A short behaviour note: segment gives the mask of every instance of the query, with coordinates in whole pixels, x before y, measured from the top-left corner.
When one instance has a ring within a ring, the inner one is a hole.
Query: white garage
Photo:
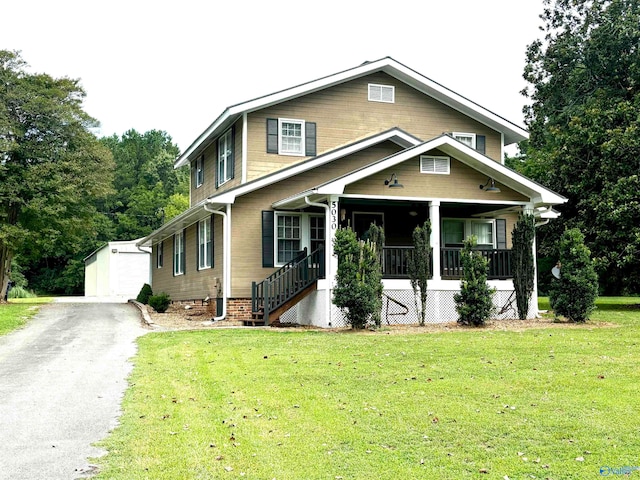
[[[150,249],[136,247],[137,240],[130,241],[118,241],[110,242],[95,251],[85,258],[85,297],[96,297],[102,299],[111,299],[115,301],[126,301],[130,299],[135,299],[143,285],[151,282],[150,273]]]

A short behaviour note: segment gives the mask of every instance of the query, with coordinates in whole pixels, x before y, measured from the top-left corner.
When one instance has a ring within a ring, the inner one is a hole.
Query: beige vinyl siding
[[[232,206],[232,297],[242,298],[251,296],[251,282],[261,280],[277,269],[273,268],[262,268],[262,236],[261,211],[270,210],[272,203],[293,194],[310,188],[368,164],[375,160],[393,154],[401,148],[391,142],[386,142],[375,147],[362,151],[357,154],[338,160],[257,191],[238,198]]]
[[[496,194],[485,192],[479,189],[479,185],[486,183],[487,177],[453,158],[450,161],[450,175],[420,173],[419,157],[417,157],[349,185],[345,189],[345,194],[379,195],[391,198],[396,197],[419,197],[453,199],[478,199],[495,200],[528,201],[529,199],[521,194],[499,184],[501,192]],[[405,188],[390,188],[383,184],[385,180],[390,178],[394,172],[397,176],[399,181]],[[438,151],[430,151],[427,155],[445,156]]]
[[[242,174],[242,133],[243,125],[242,121],[235,122],[235,130],[234,149],[235,153],[234,166],[234,178],[226,182],[217,189],[215,185],[217,162],[217,139],[208,146],[204,152],[204,184],[200,187],[195,189],[194,178],[195,161],[191,161],[191,206],[192,206],[212,195],[225,191],[241,184]]]
[[[317,123],[317,153],[320,154],[394,127],[398,127],[423,140],[428,140],[447,132],[473,133],[486,136],[486,155],[499,162],[502,138],[499,133],[455,110],[423,94],[386,74],[379,73],[351,81],[252,113],[248,114],[248,181],[290,165],[303,161],[306,157],[266,154],[266,118],[287,118],[304,120]],[[395,103],[368,102],[368,83],[395,85]]]
[[[197,223],[191,225],[186,229],[185,242],[185,273],[178,276],[173,276],[173,236],[164,240],[164,266],[158,270],[156,259],[157,245],[153,245],[153,283],[152,288],[155,293],[165,292],[170,295],[172,300],[201,300],[208,296],[213,298],[219,293],[215,291],[215,278],[222,287],[223,251],[222,237],[223,233],[223,221],[221,215],[213,215],[214,264],[213,268],[198,270],[197,265]]]

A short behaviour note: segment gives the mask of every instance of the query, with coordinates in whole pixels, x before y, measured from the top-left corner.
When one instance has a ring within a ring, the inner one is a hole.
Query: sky
[[[99,136],[121,135],[132,128],[141,133],[154,129],[167,132],[182,152],[229,106],[310,81],[388,56],[518,125],[523,126],[522,108],[526,100],[519,92],[527,85],[523,79],[526,47],[541,35],[542,0],[398,0],[383,2],[352,0],[324,0],[320,2],[270,0],[266,1],[149,0],[21,0],[4,3],[0,31],[0,49],[20,51],[31,72],[78,79],[86,93],[84,110],[100,122]]]

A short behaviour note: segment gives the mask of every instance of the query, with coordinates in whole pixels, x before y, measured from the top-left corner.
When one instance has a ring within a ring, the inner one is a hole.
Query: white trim
[[[248,147],[248,116],[245,111],[242,116],[243,120],[242,133],[242,160],[241,158],[242,165],[241,180],[241,184],[247,183],[247,173],[248,157],[247,153]]]
[[[175,168],[179,168],[189,162],[191,158],[205,148],[209,142],[219,135],[220,131],[230,126],[241,115],[289,100],[380,71],[385,73],[405,83],[413,88],[497,131],[504,134],[504,142],[511,144],[528,138],[529,134],[525,129],[511,122],[396,61],[389,56],[375,61],[365,63],[357,67],[268,95],[232,106],[226,108],[222,113],[178,158],[175,163]]]
[[[476,135],[475,133],[463,132],[452,132],[451,134],[453,138],[468,146],[469,146],[474,149],[476,149]],[[465,141],[460,138],[463,137],[469,137],[471,140],[471,145],[468,145]]]
[[[368,86],[368,101],[372,102],[389,103],[395,103],[395,87],[391,85],[385,85],[381,84],[369,83]],[[390,93],[390,99],[385,99],[385,92]],[[376,93],[376,89],[378,90]]]
[[[305,120],[300,119],[278,118],[278,155],[299,156],[305,156],[305,148],[306,126]],[[284,150],[283,145],[283,140],[285,136],[283,134],[283,124],[300,125],[300,149],[295,151],[291,150]]]
[[[420,173],[425,174],[446,175],[450,175],[450,157],[446,156],[424,155],[420,155]],[[432,161],[434,167],[430,170],[425,167],[424,161]],[[444,161],[444,170],[439,170],[443,165],[441,162],[439,168],[438,164],[440,160],[440,162]]]

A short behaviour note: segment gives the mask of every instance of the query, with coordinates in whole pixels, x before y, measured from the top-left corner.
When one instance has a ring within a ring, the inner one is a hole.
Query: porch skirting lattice
[[[413,290],[384,290],[381,318],[382,325],[414,325],[419,323],[419,315],[416,308]],[[458,292],[454,290],[430,290],[428,293],[426,323],[447,323],[457,321],[458,317],[455,307],[454,295]],[[321,314],[322,318],[312,318],[321,313],[317,310],[309,309],[303,305],[298,304],[283,314],[279,320],[284,323],[295,323],[338,328],[347,326],[344,316],[339,308],[331,304],[330,323],[326,325],[326,316]],[[517,318],[515,297],[513,290],[497,290],[493,298],[495,312],[492,318],[497,320]],[[530,319],[536,312],[534,308],[530,307],[529,315]],[[326,291],[315,292],[322,296],[327,295]],[[316,305],[324,303],[315,298]]]

